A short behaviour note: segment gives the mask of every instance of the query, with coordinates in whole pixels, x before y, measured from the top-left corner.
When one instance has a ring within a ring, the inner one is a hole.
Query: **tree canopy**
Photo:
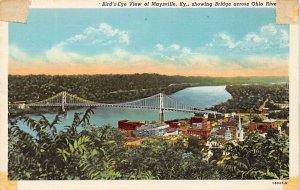
[[[110,126],[94,126],[89,123],[90,116],[94,113],[92,109],[88,109],[85,113],[75,113],[73,123],[61,131],[56,131],[56,126],[60,121],[62,116],[58,114],[52,122],[42,115],[39,120],[34,120],[24,116],[11,120],[9,126],[9,178],[16,180],[34,180],[41,179],[46,180],[93,179],[213,179],[288,179],[289,162],[288,149],[288,138],[284,135],[275,130],[270,130],[265,138],[257,134],[250,134],[244,141],[237,144],[228,143],[223,149],[217,147],[213,151],[213,156],[207,160],[205,142],[193,137],[186,136],[180,137],[175,141],[170,142],[162,139],[143,140],[139,146],[130,147],[124,144],[124,134],[117,129]],[[32,135],[21,130],[17,123],[20,119],[24,122],[37,134]]]

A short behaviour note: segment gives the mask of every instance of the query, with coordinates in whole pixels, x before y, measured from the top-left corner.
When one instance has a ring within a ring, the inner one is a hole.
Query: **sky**
[[[155,73],[171,75],[227,77],[244,76],[288,76],[289,30],[288,25],[275,25],[275,9],[210,9],[206,9],[31,9],[26,24],[14,23],[9,23],[9,74],[33,74],[121,74],[144,73]]]

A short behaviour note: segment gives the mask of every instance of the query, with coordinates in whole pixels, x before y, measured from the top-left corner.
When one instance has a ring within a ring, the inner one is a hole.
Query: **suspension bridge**
[[[77,96],[69,93],[65,91],[63,91],[51,97],[41,101],[33,103],[28,104],[29,107],[61,107],[62,111],[65,111],[69,107],[91,107],[114,108],[127,108],[131,109],[154,110],[158,110],[160,114],[160,121],[163,122],[164,120],[164,114],[163,116],[164,111],[184,112],[189,113],[200,113],[213,114],[215,115],[220,113],[214,111],[206,110],[191,106],[162,93],[157,94],[149,97],[127,102],[111,104],[102,103],[98,103],[93,101],[87,100]]]

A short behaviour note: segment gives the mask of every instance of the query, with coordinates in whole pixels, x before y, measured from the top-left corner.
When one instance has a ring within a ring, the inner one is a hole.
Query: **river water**
[[[225,90],[225,86],[204,86],[200,87],[193,87],[184,89],[173,94],[170,96],[172,97],[180,101],[180,102],[200,108],[208,108],[212,106],[226,101],[231,98],[231,95]],[[99,126],[109,124],[112,126],[117,127],[118,120],[125,120],[123,119],[138,121],[159,121],[159,112],[151,110],[124,109],[116,108],[99,108],[94,110],[94,114],[91,118],[90,123]],[[75,112],[85,112],[86,108],[81,109],[73,110],[68,111],[66,116],[57,128],[59,130],[63,129],[63,127],[67,125],[71,125],[73,120],[73,116]],[[165,112],[164,114],[165,120],[189,118],[194,114],[175,112]],[[22,122],[18,122],[19,126],[25,131],[31,133],[33,132]],[[46,113],[45,116],[51,121],[53,120],[56,114],[54,113]],[[39,119],[39,115],[30,115],[31,118],[35,119]]]

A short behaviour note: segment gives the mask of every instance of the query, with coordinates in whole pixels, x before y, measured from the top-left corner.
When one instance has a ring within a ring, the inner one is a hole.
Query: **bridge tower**
[[[159,93],[159,103],[160,101],[159,110],[160,114],[159,112],[160,116],[159,114],[159,122],[162,123],[164,122],[164,118],[163,107],[164,107],[163,102],[163,94],[161,93]]]
[[[67,102],[67,98],[66,91],[63,91],[62,94],[62,111],[65,112],[65,106]]]

